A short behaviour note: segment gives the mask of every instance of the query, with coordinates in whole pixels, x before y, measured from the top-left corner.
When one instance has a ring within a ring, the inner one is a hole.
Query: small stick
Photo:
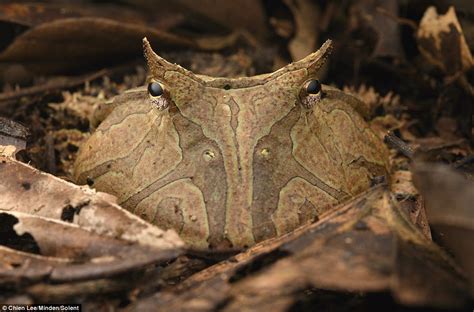
[[[410,159],[413,159],[414,153],[413,149],[407,144],[402,140],[396,136],[395,135],[392,131],[389,131],[385,137],[384,138],[384,142],[392,148],[402,153],[402,154]]]
[[[94,73],[72,78],[66,79],[62,81],[54,83],[49,83],[45,84],[22,89],[19,91],[3,93],[0,93],[0,102],[3,102],[11,100],[15,100],[25,96],[30,96],[50,91],[59,89],[63,89],[75,87],[84,83],[87,81],[91,81],[101,77],[107,74],[108,72],[105,68]]]
[[[394,15],[388,11],[383,8],[379,7],[377,7],[376,10],[380,13],[386,16],[391,19],[395,20],[398,24],[409,26],[412,30],[416,31],[418,28],[418,26],[415,21],[406,18],[402,18]]]

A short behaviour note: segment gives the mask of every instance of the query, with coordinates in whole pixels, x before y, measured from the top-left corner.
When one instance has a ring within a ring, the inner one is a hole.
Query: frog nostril
[[[214,152],[210,150],[206,150],[205,152],[204,150],[203,157],[205,161],[210,161],[214,159],[216,155],[215,154]]]

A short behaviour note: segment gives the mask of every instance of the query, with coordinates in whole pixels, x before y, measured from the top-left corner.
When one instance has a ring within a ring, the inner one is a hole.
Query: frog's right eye
[[[157,82],[150,82],[148,85],[148,91],[151,96],[156,97],[163,95],[163,88],[161,84]]]
[[[318,79],[312,79],[307,81],[303,84],[303,85],[300,91],[299,95],[301,103],[305,109],[310,109],[317,103],[321,100],[322,96],[322,86]]]

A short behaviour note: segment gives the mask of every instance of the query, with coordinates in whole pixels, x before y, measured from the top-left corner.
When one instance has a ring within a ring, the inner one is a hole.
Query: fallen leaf
[[[317,223],[302,227],[285,236],[265,241],[236,256],[193,275],[175,288],[163,291],[139,301],[128,310],[135,311],[145,311],[150,309],[185,310],[211,311],[218,308],[223,311],[259,310],[286,311],[296,307],[306,292],[314,293],[305,297],[312,302],[320,302],[317,295],[326,290],[336,291],[342,294],[361,293],[390,292],[394,299],[403,305],[453,308],[465,306],[469,298],[466,280],[449,256],[421,233],[400,209],[398,203],[382,185],[363,194],[325,214]]]
[[[38,2],[26,3],[0,3],[0,20],[7,22],[11,22],[30,27],[60,19],[82,17],[99,17],[115,19],[123,22],[130,23],[145,24],[147,20],[144,15],[140,11],[127,8],[123,6],[111,4],[103,4],[89,5],[86,3],[42,3]]]
[[[402,59],[404,55],[400,39],[401,39],[399,27],[395,19],[398,15],[399,1],[395,0],[364,0],[362,1],[356,1],[351,8],[353,23],[352,28],[360,28],[360,31],[367,33],[367,35],[373,34],[373,38],[367,38],[374,40],[373,49],[371,52],[371,57],[389,57],[398,59]],[[389,14],[392,18],[387,17]]]
[[[439,15],[435,7],[431,6],[426,10],[424,15],[420,22],[416,36],[419,49],[422,54],[429,62],[438,67],[444,72],[449,75],[455,75],[470,70],[474,64],[471,53],[464,37],[463,31],[458,21],[454,7],[451,6],[445,14]]]
[[[196,46],[192,40],[176,36],[165,31],[159,30],[146,25],[98,17],[76,17],[59,19],[43,23],[33,27],[16,36],[12,42],[0,53],[0,82],[17,82],[10,79],[22,79],[36,75],[43,75],[63,73],[74,71],[101,68],[120,61],[136,58],[142,55],[141,38],[146,37],[161,50],[172,47],[191,48]]]
[[[161,264],[174,259],[182,253],[183,242],[173,230],[164,231],[142,220],[116,205],[114,196],[103,193],[97,193],[87,187],[80,187],[35,169],[8,157],[0,156],[0,247],[0,288],[28,295],[37,302],[64,300],[69,301],[77,295],[99,296],[100,294],[131,290],[147,280],[147,275],[142,274],[152,265]],[[2,292],[0,299],[6,300],[8,292]],[[155,272],[151,275],[157,278]]]
[[[183,243],[175,232],[171,230],[164,231],[146,222],[114,203],[115,197],[105,193],[98,193],[86,186],[81,187],[35,169],[28,165],[6,157],[0,157],[0,200],[0,210],[19,212],[60,221],[73,223],[84,229],[97,234],[109,236],[126,240],[136,243],[162,249],[173,249],[183,247]]]
[[[403,59],[404,55],[401,40],[400,27],[395,19],[389,18],[380,12],[380,10],[387,12],[392,16],[398,16],[399,4],[399,0],[391,0],[389,1],[377,1],[375,7],[376,12],[372,12],[373,18],[372,24],[373,28],[378,34],[378,40],[372,55],[374,57],[391,57],[399,59]]]
[[[474,243],[473,239],[474,231],[474,182],[465,178],[461,173],[455,171],[448,166],[444,165],[424,163],[415,163],[412,168],[413,172],[415,185],[420,191],[424,198],[428,219],[433,230],[444,245],[451,250],[457,259],[469,275],[471,283],[471,291],[474,296]]]
[[[417,226],[428,239],[432,239],[430,229],[422,199],[420,196],[418,191],[413,184],[412,173],[408,170],[397,170],[391,174],[390,181],[391,179],[390,190],[398,201],[399,206],[403,209],[409,217],[411,222]]]
[[[84,297],[87,292],[83,285],[86,284],[93,288],[87,295],[94,296],[121,291],[129,291],[146,281],[147,277],[143,273],[152,265],[162,264],[175,258],[179,255],[180,251],[176,249],[160,250],[137,244],[131,244],[126,241],[89,232],[73,224],[15,212],[0,212],[1,237],[0,242],[0,300],[5,301],[9,292],[31,296],[37,302],[45,302],[70,301],[80,296]],[[59,294],[57,288],[65,288]]]
[[[295,22],[295,32],[294,37],[290,40],[288,48],[293,61],[298,61],[316,50],[319,34],[319,27],[320,11],[318,6],[312,0],[284,0],[285,4],[289,7],[293,15]]]
[[[43,268],[50,272],[46,273],[51,282],[64,282],[100,278],[125,273],[132,269],[142,269],[145,264],[158,263],[170,260],[176,257],[179,253],[177,249],[162,249],[160,253],[154,248],[138,244],[131,244],[127,241],[91,232],[73,224],[23,213],[0,211],[1,236],[0,243],[2,247],[1,251],[6,255],[12,254],[21,255],[11,249],[22,251],[24,257],[15,259],[28,265],[28,262],[34,261],[47,260],[48,264],[42,264]],[[16,274],[26,268],[13,265],[10,269],[0,274],[0,278],[6,275]],[[4,255],[2,265],[8,264]],[[48,265],[55,267],[55,271],[48,267]]]

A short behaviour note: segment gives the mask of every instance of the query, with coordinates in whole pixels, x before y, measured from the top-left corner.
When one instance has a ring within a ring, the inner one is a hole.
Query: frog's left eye
[[[169,97],[165,95],[165,90],[164,86],[160,83],[156,81],[151,81],[148,85],[147,89],[150,96],[151,103],[156,106],[159,110],[163,110],[169,107]]]
[[[307,81],[306,81],[301,89],[300,94],[300,100],[302,105],[307,109],[311,109],[315,104],[321,100],[322,96],[322,86],[318,79],[312,79]]]
[[[150,82],[148,85],[148,91],[150,95],[154,97],[161,96],[163,93],[163,88],[160,83],[156,82]]]

